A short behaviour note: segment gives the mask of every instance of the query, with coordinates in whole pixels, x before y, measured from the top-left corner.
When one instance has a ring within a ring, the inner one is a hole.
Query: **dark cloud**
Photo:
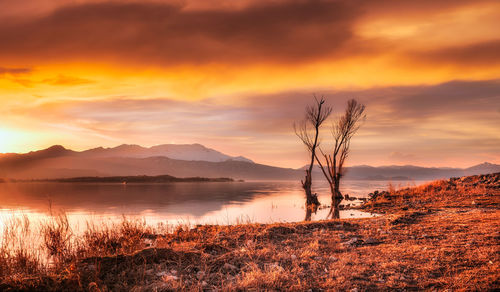
[[[434,50],[414,53],[415,61],[420,62],[424,62],[433,64],[438,63],[458,64],[473,66],[490,66],[494,64],[500,64],[500,39],[490,41],[460,46],[441,48]]]
[[[8,74],[11,75],[27,74],[32,72],[32,69],[30,68],[10,68],[0,67],[0,75]]]
[[[195,9],[202,1],[91,1],[69,4],[63,2],[25,1],[9,3],[7,7],[18,16],[3,19],[0,29],[0,56],[6,59],[33,62],[70,61],[91,61],[162,65],[224,63],[236,64],[262,62],[269,63],[292,63],[313,61],[327,58],[340,59],[362,55],[374,56],[389,53],[399,46],[392,41],[381,39],[364,39],[356,34],[356,26],[361,21],[375,17],[404,15],[408,17],[416,15],[421,17],[423,13],[445,11],[465,5],[470,5],[470,1],[405,1],[389,0],[379,1],[357,0],[351,1],[307,0],[245,1],[240,5],[229,5],[224,1],[211,1],[209,5],[201,5],[205,9]],[[469,64],[488,64],[489,60],[498,61],[498,41],[488,43],[433,51],[415,52],[413,57],[435,64],[443,62],[455,62]],[[475,1],[475,5],[490,1]],[[31,12],[40,10],[45,12],[38,14]]]
[[[220,62],[293,62],[307,60],[342,53],[343,46],[353,38],[351,27],[352,22],[361,12],[354,6],[347,2],[311,0],[312,1],[260,2],[240,10],[185,10],[182,6],[147,2],[143,3],[120,3],[116,2],[75,5],[63,7],[46,16],[20,21],[12,21],[2,24],[0,31],[1,46],[0,54],[5,57],[33,58],[38,60],[85,59],[121,60],[165,64]]]

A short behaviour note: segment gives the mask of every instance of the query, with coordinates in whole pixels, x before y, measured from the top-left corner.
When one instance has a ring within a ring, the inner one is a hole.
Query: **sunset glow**
[[[372,1],[309,1],[291,0],[269,1],[44,1],[0,1],[0,102],[0,152],[27,152],[58,144],[76,150],[127,143],[148,146],[170,143],[198,143],[234,156],[242,155],[260,163],[288,167],[300,167],[306,163],[306,153],[292,131],[292,122],[302,118],[304,106],[310,102],[313,93],[324,94],[337,113],[341,111],[346,99],[355,97],[367,106],[367,121],[353,141],[351,164],[383,165],[404,164],[465,167],[486,161],[500,164],[500,34],[500,4],[496,1],[383,1],[385,5]]]

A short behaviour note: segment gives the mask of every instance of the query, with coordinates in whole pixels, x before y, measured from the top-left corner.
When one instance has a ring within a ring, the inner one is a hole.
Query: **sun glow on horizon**
[[[36,150],[42,149],[48,145],[50,146],[51,139],[45,140],[44,134],[18,129],[1,127],[0,130],[0,153],[23,153]]]
[[[359,164],[473,165],[486,160],[499,164],[500,110],[497,103],[500,90],[500,37],[495,28],[500,25],[500,3],[487,0],[470,2],[448,1],[443,3],[398,1],[384,6],[367,0],[352,6],[348,1],[264,1],[250,0],[240,5],[218,0],[210,1],[210,7],[191,0],[178,5],[168,1],[78,1],[73,3],[28,0],[10,2],[0,13],[0,39],[4,40],[0,49],[0,152],[20,153],[43,149],[58,144],[77,150],[126,144],[153,145],[176,141],[200,144],[231,155],[241,155],[264,164],[292,167],[304,165],[304,149],[293,133],[292,124],[303,117],[304,108],[314,94],[324,94],[339,113],[348,98],[356,98],[367,106],[368,120],[357,135],[359,139],[353,144],[352,163]]]

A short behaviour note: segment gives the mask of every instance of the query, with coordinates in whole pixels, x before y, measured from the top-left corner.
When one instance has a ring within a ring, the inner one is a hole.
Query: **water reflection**
[[[31,219],[42,218],[48,215],[50,210],[63,210],[73,224],[83,225],[86,220],[121,220],[122,215],[133,218],[143,218],[149,223],[155,224],[160,222],[174,224],[180,222],[188,222],[192,224],[234,224],[240,222],[253,222],[264,223],[302,221],[306,211],[304,205],[304,194],[299,182],[282,181],[276,182],[191,183],[147,184],[126,184],[52,183],[8,183],[0,184],[0,221],[13,214],[27,214]],[[343,193],[361,197],[376,189],[387,189],[387,181],[346,181],[342,187]],[[326,184],[319,183],[313,190],[318,193],[321,204],[330,204],[330,195]],[[341,212],[340,218],[371,216],[363,212],[347,210]],[[328,208],[318,210],[317,214],[311,214],[311,220],[325,219],[328,213]]]

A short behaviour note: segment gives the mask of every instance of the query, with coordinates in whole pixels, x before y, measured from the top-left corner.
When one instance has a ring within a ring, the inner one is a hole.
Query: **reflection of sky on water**
[[[114,222],[122,220],[123,215],[129,218],[143,218],[150,224],[162,223],[175,224],[181,223],[198,224],[234,224],[240,222],[256,222],[260,223],[301,221],[304,217],[304,194],[299,182],[279,181],[275,182],[196,183],[146,184],[104,184],[36,183],[0,184],[0,224],[13,216],[28,215],[31,220],[41,220],[49,214],[49,206],[56,212],[65,212],[73,226],[85,226],[87,221],[106,222]],[[355,196],[361,197],[376,189],[387,189],[388,181],[345,181],[342,187],[343,192]],[[323,204],[330,204],[330,195],[326,183],[318,182],[314,190]],[[341,211],[341,217],[346,218],[367,215],[356,211]],[[329,211],[324,209],[313,215],[313,220],[324,219]],[[407,181],[398,186],[408,186]]]

